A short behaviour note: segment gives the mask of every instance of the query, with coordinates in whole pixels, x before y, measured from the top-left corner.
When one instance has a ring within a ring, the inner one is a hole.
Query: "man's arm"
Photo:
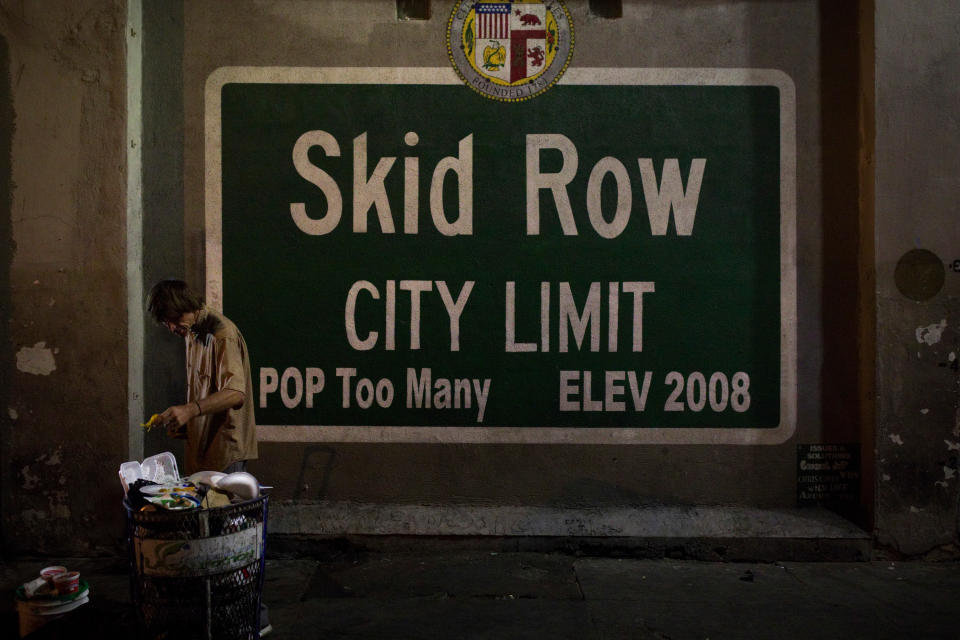
[[[161,423],[167,425],[168,435],[175,436],[180,429],[184,425],[191,419],[200,415],[216,413],[232,408],[241,407],[246,397],[242,392],[232,389],[222,389],[201,400],[179,405],[172,406],[166,409],[160,416]]]
[[[244,393],[233,389],[222,389],[207,397],[193,403],[195,409],[200,411],[194,415],[202,415],[221,412],[233,408],[238,408],[243,405],[245,398]]]

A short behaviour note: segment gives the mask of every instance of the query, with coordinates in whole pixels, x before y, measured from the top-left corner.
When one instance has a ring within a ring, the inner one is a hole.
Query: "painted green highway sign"
[[[793,85],[783,73],[763,70],[570,69],[558,85],[534,99],[517,103],[489,101],[464,86],[451,69],[326,69],[222,68],[209,77],[206,98],[206,216],[208,301],[238,323],[250,348],[260,437],[275,440],[627,443],[773,443],[785,441],[794,431],[796,398],[795,297],[795,119]]]

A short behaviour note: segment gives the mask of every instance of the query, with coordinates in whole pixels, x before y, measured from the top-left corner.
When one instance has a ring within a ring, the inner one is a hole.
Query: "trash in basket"
[[[180,477],[172,453],[165,452],[139,462],[124,462],[119,469],[125,495],[123,503],[126,513],[128,549],[130,561],[131,594],[143,638],[167,638],[242,639],[259,637],[261,595],[263,579],[268,499],[255,477],[245,472],[230,473],[203,472],[184,479]]]
[[[206,471],[197,472],[186,478],[180,478],[175,457],[168,451],[145,459],[142,463],[135,461],[124,462],[120,465],[119,474],[126,497],[134,507],[139,508],[149,504],[168,510],[184,510],[199,507],[212,507],[254,499],[260,495],[261,490],[271,487],[262,487],[253,475],[244,471],[229,473]]]
[[[131,569],[131,595],[144,636],[148,638],[257,638],[259,634],[259,615],[263,578],[268,496],[263,495],[255,499],[218,508],[183,510],[138,511],[125,499]]]
[[[180,478],[175,456],[170,452],[163,452],[144,459],[142,462],[132,461],[125,462],[120,465],[119,474],[125,492],[127,492],[130,485],[140,479],[148,480],[159,484],[179,481]]]

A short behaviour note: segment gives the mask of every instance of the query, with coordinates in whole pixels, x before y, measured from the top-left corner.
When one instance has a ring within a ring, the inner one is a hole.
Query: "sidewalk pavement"
[[[364,551],[351,548],[337,554],[268,557],[263,595],[270,611],[274,639],[340,638],[390,640],[423,639],[599,639],[840,638],[960,638],[960,562],[835,562],[740,563],[588,557],[559,553],[424,548],[400,551]],[[55,562],[80,571],[90,585],[90,603],[32,634],[31,638],[135,638],[135,619],[125,558],[19,558],[0,561],[0,638],[16,638],[18,630],[13,595],[16,586],[36,575],[40,568]]]

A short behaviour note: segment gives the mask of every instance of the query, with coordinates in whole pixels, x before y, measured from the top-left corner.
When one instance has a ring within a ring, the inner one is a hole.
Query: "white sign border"
[[[663,85],[776,86],[780,93],[780,170],[781,234],[780,243],[781,339],[780,422],[775,428],[632,428],[484,426],[480,427],[257,425],[259,441],[282,442],[329,442],[527,444],[691,444],[776,445],[786,442],[795,434],[797,414],[796,281],[796,96],[793,80],[781,70],[769,69],[718,68],[570,68],[557,85]],[[310,68],[306,67],[220,67],[209,75],[205,89],[205,219],[206,299],[211,307],[222,310],[222,176],[221,153],[221,89],[228,83],[322,84],[397,84],[462,85],[453,68],[353,67]]]

